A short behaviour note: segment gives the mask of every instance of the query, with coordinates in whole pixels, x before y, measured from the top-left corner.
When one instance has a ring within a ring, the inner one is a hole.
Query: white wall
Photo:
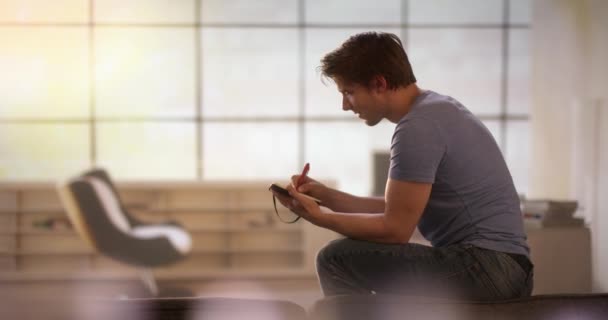
[[[587,71],[589,75],[588,92],[592,100],[599,108],[598,114],[597,143],[597,197],[595,221],[593,226],[594,236],[594,273],[595,277],[594,290],[604,292],[608,291],[608,273],[604,272],[608,269],[608,18],[608,0],[589,0],[588,12],[590,20],[589,48],[589,63]]]
[[[571,165],[570,155],[572,147],[570,113],[573,104],[582,99],[583,73],[579,71],[584,66],[583,55],[584,11],[579,0],[535,0],[533,8],[531,47],[531,76],[532,93],[531,116],[532,139],[531,148],[530,197],[568,198],[570,190],[570,177],[569,172]]]
[[[608,71],[608,19],[608,0],[534,0],[533,5],[532,34],[532,107],[531,111],[532,143],[530,197],[575,198],[586,206],[586,215],[592,225],[594,289],[598,291],[608,291],[608,274],[599,272],[608,268]]]

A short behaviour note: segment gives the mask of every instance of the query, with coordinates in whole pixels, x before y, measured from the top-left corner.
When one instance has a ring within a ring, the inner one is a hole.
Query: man
[[[371,32],[354,35],[321,60],[322,76],[332,79],[341,93],[343,110],[354,112],[371,127],[385,119],[397,124],[392,138],[389,177],[384,198],[358,197],[329,188],[307,176],[297,190],[293,188],[299,176],[292,176],[293,183],[287,188],[292,198],[276,194],[282,204],[315,225],[335,231],[347,237],[330,243],[319,252],[317,259],[317,272],[325,295],[373,293],[414,294],[481,300],[497,300],[527,296],[531,294],[533,267],[528,258],[529,252],[524,232],[518,197],[512,179],[499,149],[487,128],[461,104],[453,98],[419,88],[406,54],[398,37],[392,34]],[[408,243],[416,226],[433,247]],[[322,200],[322,206],[304,197],[302,192]]]

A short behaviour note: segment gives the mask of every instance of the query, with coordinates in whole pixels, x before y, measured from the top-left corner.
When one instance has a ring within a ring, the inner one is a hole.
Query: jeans
[[[438,248],[415,244],[384,244],[348,239],[333,240],[319,252],[317,258],[317,271],[322,290],[325,296],[344,294],[398,294],[480,301],[495,301],[530,296],[533,285],[533,269],[528,272],[507,254],[470,245],[459,244]]]

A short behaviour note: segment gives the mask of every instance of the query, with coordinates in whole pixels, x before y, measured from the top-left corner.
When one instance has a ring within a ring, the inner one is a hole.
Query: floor
[[[99,281],[13,281],[0,283],[0,311],[7,312],[29,305],[35,305],[37,309],[52,305],[53,309],[72,310],[78,309],[95,299],[117,299],[146,297],[148,294],[139,280],[113,281]],[[258,281],[253,280],[221,280],[159,282],[161,288],[168,288],[176,293],[175,288],[184,289],[191,292],[193,296],[204,297],[224,297],[258,299],[270,299],[291,301],[307,309],[311,307],[316,300],[320,299],[322,295],[316,279],[287,279]]]

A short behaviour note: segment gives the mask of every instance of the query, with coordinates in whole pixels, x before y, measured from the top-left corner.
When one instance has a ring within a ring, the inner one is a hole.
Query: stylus
[[[306,163],[301,174],[298,179],[296,183],[296,189],[303,183],[305,178],[307,175],[310,168],[310,167],[309,163]]]

